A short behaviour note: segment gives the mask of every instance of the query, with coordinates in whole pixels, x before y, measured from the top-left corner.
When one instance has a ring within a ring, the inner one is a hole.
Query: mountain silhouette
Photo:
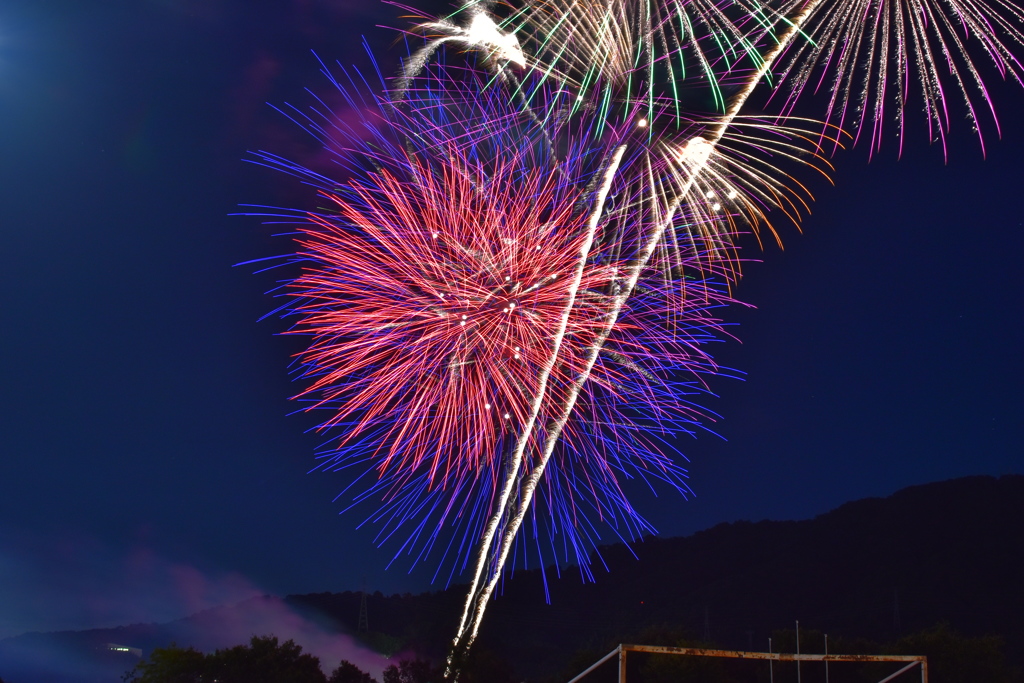
[[[647,538],[637,543],[602,546],[596,583],[584,582],[572,567],[559,578],[548,568],[548,605],[541,571],[517,571],[505,581],[484,622],[478,644],[513,662],[519,675],[535,680],[563,669],[575,651],[608,649],[654,625],[684,631],[720,647],[764,650],[773,631],[793,628],[794,622],[834,637],[865,638],[882,642],[944,622],[967,636],[997,634],[1005,640],[1008,659],[1021,664],[1024,655],[1024,475],[970,477],[905,488],[888,497],[853,501],[809,520],[728,523],[682,538]],[[103,651],[103,644],[113,642],[145,651],[171,643],[223,648],[224,623],[245,624],[271,608],[284,610],[327,634],[349,634],[376,649],[405,650],[442,658],[454,632],[466,587],[459,585],[444,591],[414,595],[367,595],[371,634],[358,634],[359,592],[324,593],[252,600],[162,625],[136,625],[92,631],[24,635],[0,641],[0,676],[17,681],[115,681],[132,662]],[[73,656],[83,672],[38,677],[21,665],[28,650]]]
[[[551,604],[545,604],[541,570],[518,571],[503,584],[502,594],[491,604],[478,642],[517,663],[519,674],[534,675],[558,670],[575,650],[609,648],[653,625],[681,629],[721,647],[764,650],[773,630],[794,628],[794,621],[836,637],[863,638],[884,642],[944,622],[965,635],[1001,635],[1011,660],[1024,661],[1024,522],[1024,475],[976,476],[904,488],[889,497],[853,501],[809,520],[724,523],[687,537],[662,539],[653,537],[632,544],[603,546],[595,583],[582,582],[578,571],[563,568],[560,580],[547,568]],[[373,628],[399,636],[418,650],[441,657],[455,628],[465,586],[456,586],[444,592],[414,596],[369,596]],[[358,593],[291,596],[293,601],[324,610],[354,630],[358,613]]]

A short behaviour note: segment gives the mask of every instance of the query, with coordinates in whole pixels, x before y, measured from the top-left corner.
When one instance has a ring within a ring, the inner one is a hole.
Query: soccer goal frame
[[[628,644],[620,644],[616,648],[572,679],[567,683],[579,683],[589,674],[615,657],[618,657],[618,683],[627,683],[626,674],[627,653],[632,652],[752,660],[765,660],[771,662],[880,662],[903,663],[903,667],[882,679],[877,683],[887,683],[919,667],[921,683],[928,683],[928,669],[926,656],[904,655],[852,655],[830,654],[798,654],[693,648],[655,646]]]

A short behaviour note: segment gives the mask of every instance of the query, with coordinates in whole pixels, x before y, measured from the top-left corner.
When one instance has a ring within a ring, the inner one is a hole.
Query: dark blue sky
[[[200,0],[80,2],[9,0],[0,7],[0,372],[0,634],[166,619],[259,591],[280,594],[358,588],[364,575],[370,589],[405,592],[426,589],[428,575],[408,574],[405,559],[383,571],[395,548],[374,549],[358,515],[337,516],[338,478],[307,472],[318,438],[304,433],[312,424],[307,416],[289,416],[288,341],[274,336],[281,325],[257,319],[274,306],[265,292],[274,280],[235,263],[284,252],[290,245],[253,219],[230,217],[239,203],[302,204],[309,196],[288,179],[240,161],[251,148],[301,157],[311,143],[265,102],[309,102],[303,89],[328,90],[312,54],[362,64],[358,35],[367,34],[391,70],[399,52],[379,23],[401,24],[387,5],[367,2]],[[715,427],[726,441],[708,436],[682,446],[692,461],[693,502],[670,496],[635,501],[665,535],[679,535],[734,519],[782,519],[810,517],[851,499],[888,494],[903,486],[971,474],[1024,473],[1024,324],[1022,318],[1024,237],[1022,95],[1009,85],[995,88],[1005,139],[991,135],[985,161],[963,123],[949,164],[921,139],[910,140],[901,162],[891,147],[869,164],[863,149],[838,155],[834,189],[822,183],[803,234],[783,226],[786,249],[746,247],[749,264],[736,296],[758,308],[725,313],[743,343],[722,344],[717,358],[748,373],[746,381],[719,379],[706,405],[725,418]]]

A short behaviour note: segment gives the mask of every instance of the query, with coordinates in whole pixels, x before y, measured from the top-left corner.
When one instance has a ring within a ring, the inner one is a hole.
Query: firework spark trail
[[[502,491],[496,510],[488,522],[484,536],[480,542],[479,555],[469,593],[454,641],[456,645],[462,637],[470,607],[473,602],[481,579],[490,560],[490,547],[501,520],[506,515],[506,507],[522,463],[528,439],[532,433],[546,395],[549,378],[558,358],[579,287],[582,282],[586,266],[598,227],[601,221],[605,201],[625,150],[625,146],[620,146],[614,152],[594,201],[594,206],[588,220],[586,236],[580,247],[577,264],[567,296],[566,305],[553,341],[550,355],[540,372],[536,393],[531,406],[530,414],[523,425],[520,437],[515,444],[507,482]]]
[[[464,8],[470,19],[466,26],[460,26],[445,19],[420,23],[415,28],[429,40],[425,45],[410,55],[403,66],[402,75],[393,90],[395,101],[403,99],[411,83],[425,68],[431,56],[447,43],[458,43],[481,53],[492,69],[500,71],[506,62],[522,67],[526,65],[526,58],[514,33],[502,33],[486,11],[476,6]],[[410,11],[416,14],[414,9],[392,3]]]
[[[580,392],[587,381],[602,347],[614,329],[622,310],[637,284],[641,274],[675,218],[675,214],[686,199],[696,177],[707,165],[717,146],[751,94],[777,58],[800,31],[801,25],[822,0],[812,0],[801,13],[792,19],[789,28],[730,106],[722,120],[713,132],[712,139],[704,142],[707,148],[694,155],[689,180],[683,190],[670,204],[666,214],[651,233],[638,258],[628,266],[626,282],[621,292],[615,296],[606,323],[588,353],[585,369],[573,383],[559,415],[548,428],[539,462],[527,476],[521,491],[517,508],[513,511],[504,510],[507,497],[503,498],[501,509],[496,512],[493,520],[507,516],[511,519],[504,530],[492,573],[484,588],[478,591],[477,587],[482,578],[484,567],[478,564],[461,623],[454,642],[454,652],[467,650],[476,638],[486,606],[500,578],[503,566],[556,445],[573,410]],[[474,605],[472,621],[466,626],[465,621],[471,601]],[[525,444],[533,436],[524,432],[520,437],[519,444]],[[489,553],[491,539],[487,538],[486,548]]]
[[[917,85],[931,140],[940,140],[947,155],[947,137],[951,127],[951,100],[959,97],[984,153],[985,144],[979,120],[979,108],[987,109],[998,133],[1000,124],[981,69],[966,49],[969,39],[977,42],[1000,77],[1022,83],[1024,68],[1012,51],[1024,47],[1024,13],[1018,5],[1000,0],[824,0],[806,12],[805,30],[814,40],[792,45],[784,56],[776,93],[783,102],[783,111],[791,111],[805,91],[817,92],[826,86],[830,90],[824,120],[854,129],[857,140],[864,134],[871,154],[881,149],[886,119],[895,119],[900,152],[903,146],[907,107],[913,87]],[[779,11],[786,13],[800,7],[803,0],[786,0]],[[891,102],[897,108],[892,118],[885,113]]]

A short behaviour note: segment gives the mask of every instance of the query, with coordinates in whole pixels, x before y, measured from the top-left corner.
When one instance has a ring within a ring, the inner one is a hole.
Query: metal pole
[[[921,671],[921,679],[922,683],[928,683],[928,666],[926,658],[920,661]]]
[[[799,655],[800,653],[799,630],[799,622],[797,619],[796,624],[796,654]],[[801,661],[797,660],[797,683],[800,683],[801,679],[801,673],[800,662]]]
[[[617,655],[621,646],[613,650],[582,672],[572,679],[569,683],[576,683],[581,680],[590,673]]]
[[[895,679],[907,671],[913,668],[919,664],[919,662],[911,662],[911,663],[903,667],[897,671],[883,679],[877,683],[887,683]]]
[[[825,683],[829,683],[829,663],[827,659],[825,661]],[[824,654],[827,655],[828,653],[828,646],[827,633],[824,637],[825,641],[825,649]]]
[[[619,648],[619,666],[618,683],[626,683],[626,672],[627,652],[620,643]]]
[[[774,683],[773,668],[773,660],[769,658],[770,683]],[[768,651],[770,655],[772,652],[772,648],[771,639],[770,637],[768,640]]]

